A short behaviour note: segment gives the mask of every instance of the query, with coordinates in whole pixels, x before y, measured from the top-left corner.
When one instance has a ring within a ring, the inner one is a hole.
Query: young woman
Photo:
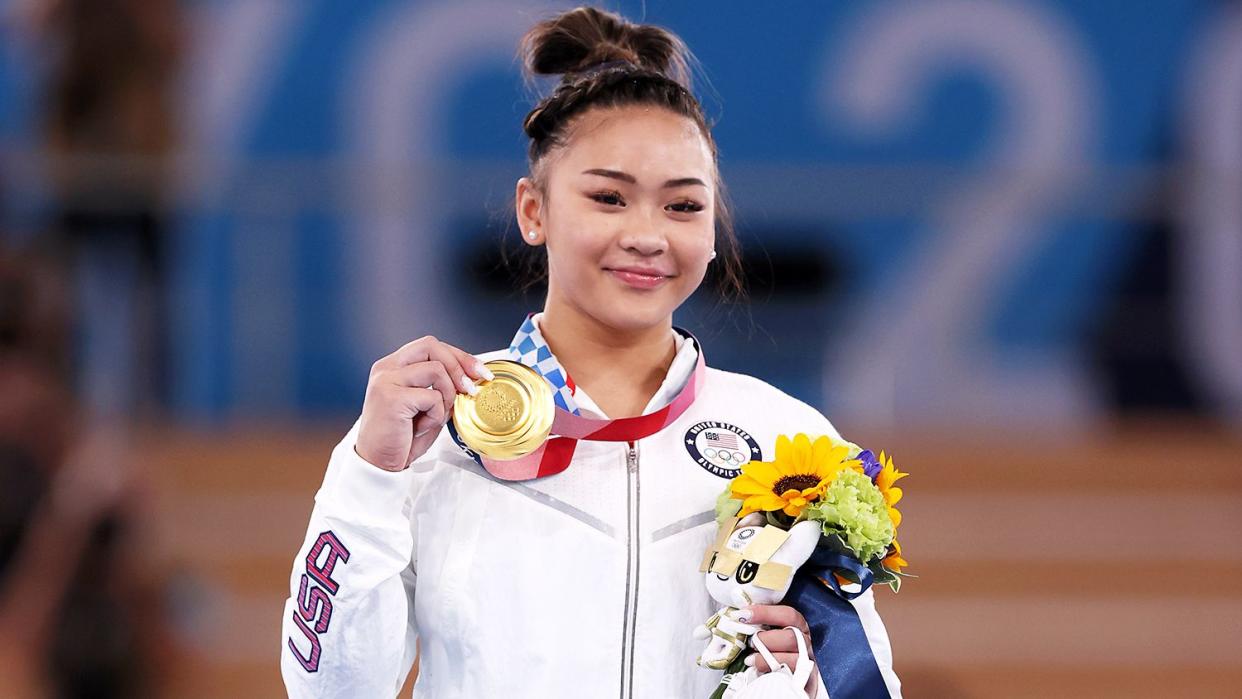
[[[516,215],[525,244],[546,250],[548,292],[543,311],[524,318],[509,348],[473,355],[429,335],[413,341],[373,364],[360,419],[333,452],[294,571],[284,614],[281,669],[291,696],[392,696],[419,653],[418,695],[430,697],[709,697],[722,675],[695,665],[705,643],[691,632],[717,610],[698,567],[715,534],[713,508],[718,495],[743,462],[770,457],[777,434],[838,435],[819,412],[756,378],[707,367],[698,340],[672,325],[672,313],[696,290],[711,264],[724,265],[721,279],[739,280],[737,245],[721,198],[714,140],[698,103],[686,86],[688,53],[676,35],[590,8],[577,8],[534,26],[521,43],[525,66],[533,74],[564,75],[559,87],[526,117],[531,172],[516,185]],[[533,367],[554,386],[557,409],[611,424],[592,438],[553,437],[538,454],[526,481],[501,479],[447,427],[458,393],[473,395],[492,377],[482,363],[502,357]],[[866,633],[860,647],[885,694],[900,695],[886,636],[868,593],[853,603]],[[795,664],[798,644],[790,625],[809,637],[807,620],[790,605],[751,608],[750,622],[773,627],[759,635],[781,662]],[[807,695],[827,696],[815,672]]]

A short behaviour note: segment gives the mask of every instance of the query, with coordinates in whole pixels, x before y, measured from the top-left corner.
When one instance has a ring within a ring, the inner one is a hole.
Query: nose
[[[649,218],[637,217],[633,224],[621,237],[619,241],[620,245],[628,251],[644,256],[649,256],[661,254],[668,248],[668,240],[659,224]]]

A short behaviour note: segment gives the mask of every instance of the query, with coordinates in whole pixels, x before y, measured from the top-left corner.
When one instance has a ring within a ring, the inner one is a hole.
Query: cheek
[[[548,271],[561,291],[574,297],[595,297],[596,291],[605,282],[599,267],[607,247],[607,240],[602,240],[601,236],[592,236],[588,227],[575,228],[559,227],[548,239]]]
[[[562,284],[575,286],[588,282],[598,271],[608,244],[607,238],[597,235],[593,235],[589,227],[584,225],[575,227],[571,224],[558,226],[549,237],[547,245],[547,253],[551,272],[557,275]]]
[[[710,257],[714,244],[714,229],[710,227],[706,230],[695,231],[673,248],[678,260],[678,265],[684,276],[700,278],[704,275],[708,266],[711,261]]]
[[[569,254],[573,246],[574,231],[579,227],[578,218],[572,208],[567,206],[561,197],[555,197],[547,205],[544,236],[545,240],[545,250],[551,262],[565,255]]]

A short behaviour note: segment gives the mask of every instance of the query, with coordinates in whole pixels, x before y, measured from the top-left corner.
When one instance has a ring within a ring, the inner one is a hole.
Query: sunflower
[[[731,496],[743,502],[739,517],[755,512],[780,510],[790,517],[798,517],[807,505],[819,498],[840,472],[847,470],[862,472],[862,464],[857,460],[849,457],[850,448],[844,444],[836,444],[827,436],[818,437],[813,444],[807,434],[797,433],[791,441],[786,435],[778,435],[773,462],[753,461],[742,466],[741,473],[731,482]]]
[[[907,561],[901,556],[901,547],[895,538],[892,543],[892,549],[885,558],[881,561],[881,565],[888,570],[896,573],[900,573],[902,568],[909,565]]]
[[[888,508],[888,512],[895,529],[900,524],[902,517],[901,513],[894,506],[901,500],[903,493],[901,488],[895,487],[893,483],[910,474],[898,470],[893,464],[891,458],[882,451],[879,458],[882,468],[876,477],[875,484],[883,495]]]

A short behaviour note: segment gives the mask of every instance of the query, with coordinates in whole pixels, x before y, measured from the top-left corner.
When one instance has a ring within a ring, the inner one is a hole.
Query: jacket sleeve
[[[364,461],[354,450],[359,426],[357,422],[332,453],[321,488],[317,492],[304,542],[295,559],[282,621],[281,671],[289,697],[393,697],[400,690],[415,656],[417,632],[413,622],[413,540],[409,504],[414,484],[414,466],[400,472],[387,472]]]

